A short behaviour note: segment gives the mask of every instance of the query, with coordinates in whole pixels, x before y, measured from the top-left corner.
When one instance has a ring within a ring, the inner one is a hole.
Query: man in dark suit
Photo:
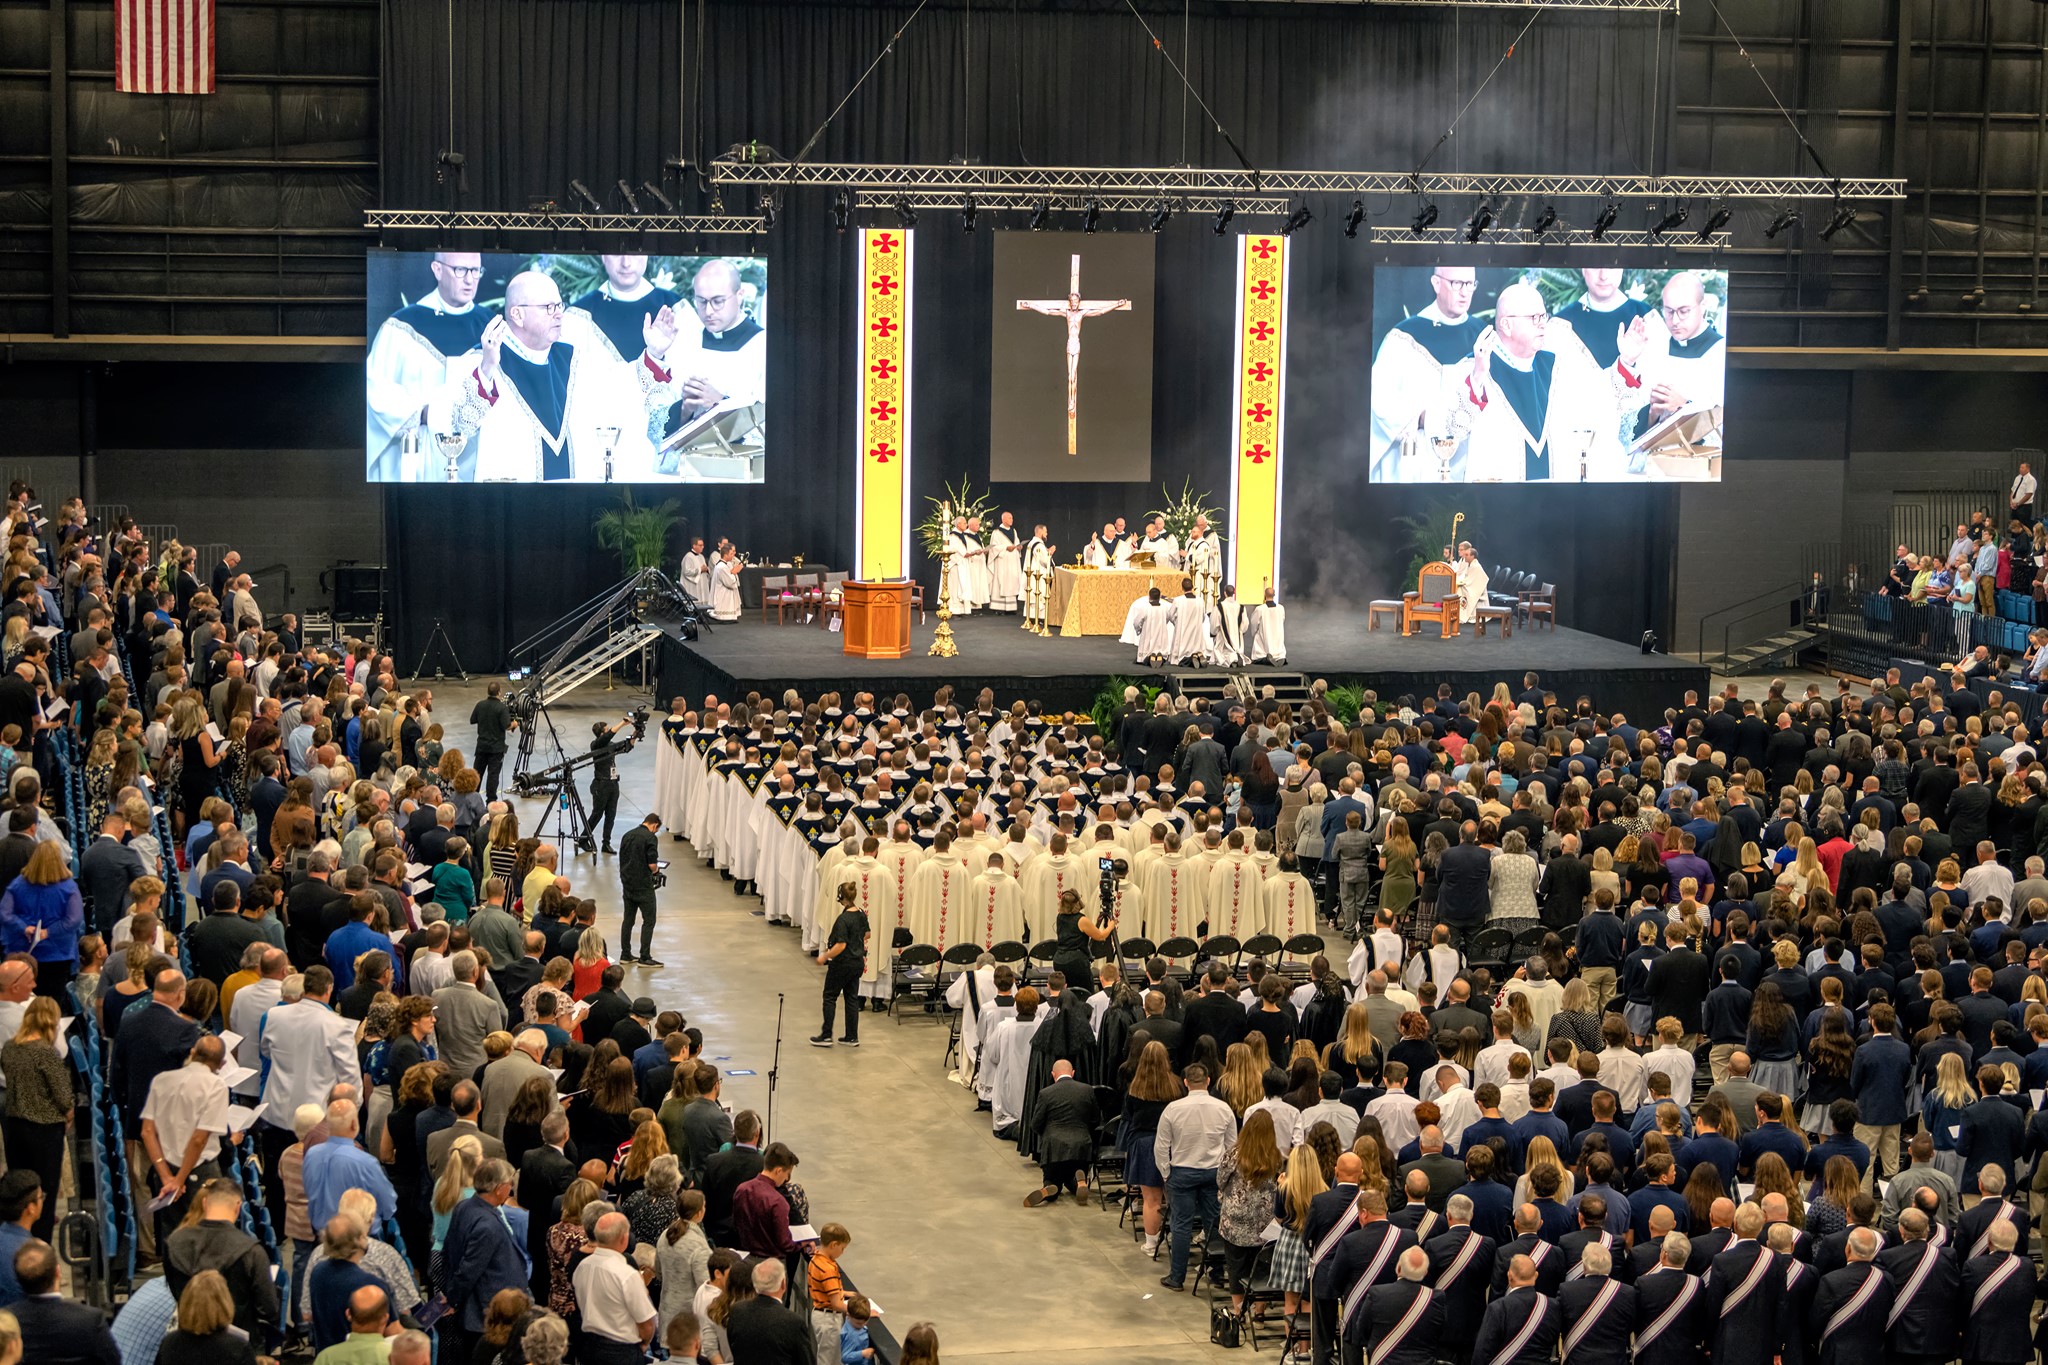
[[[1819,1287],[1819,1277],[1810,1264],[1800,1256],[1801,1247],[1794,1240],[1805,1235],[1786,1220],[1769,1224],[1765,1241],[1778,1260],[1782,1277],[1779,1338],[1779,1351],[1782,1365],[1806,1365],[1810,1352],[1804,1324]],[[1810,1255],[1811,1241],[1806,1240],[1803,1247]],[[1767,1207],[1767,1216],[1775,1211]]]
[[[1637,1334],[1634,1351],[1635,1365],[1698,1365],[1702,1358],[1703,1306],[1706,1294],[1699,1280],[1684,1269],[1692,1253],[1691,1243],[1682,1233],[1668,1235],[1661,1246],[1656,1267],[1637,1277],[1634,1286],[1637,1296]]]
[[[16,1319],[22,1332],[18,1359],[33,1360],[39,1365],[122,1365],[122,1358],[101,1311],[60,1296],[57,1259],[53,1247],[38,1239],[22,1243],[14,1254],[14,1273],[25,1297],[6,1306]]]
[[[443,1240],[443,1287],[452,1311],[440,1322],[442,1351],[454,1350],[451,1360],[465,1359],[484,1329],[484,1317],[492,1297],[502,1289],[526,1287],[530,1281],[526,1263],[502,1208],[514,1195],[515,1174],[508,1162],[493,1158],[479,1166],[473,1181],[474,1196],[458,1203]]]
[[[1616,1271],[1614,1249],[1602,1244],[1589,1244],[1580,1252],[1579,1277],[1567,1281],[1560,1289],[1556,1299],[1563,1321],[1560,1365],[1630,1365],[1630,1340],[1640,1320],[1636,1292]]]
[[[755,1264],[752,1274],[755,1296],[732,1308],[726,1327],[735,1360],[752,1365],[813,1365],[818,1355],[812,1331],[779,1301],[787,1290],[786,1270],[780,1260],[766,1259]]]
[[[1212,961],[1207,968],[1199,997],[1185,1007],[1179,1064],[1184,1068],[1192,1059],[1194,1047],[1202,1036],[1214,1038],[1219,1056],[1226,1053],[1230,1045],[1241,1040],[1246,1026],[1245,1009],[1228,990],[1230,976],[1228,968],[1221,961]]]
[[[1877,1233],[1876,1251],[1884,1248],[1884,1236],[1877,1228],[1877,1202],[1870,1192],[1860,1191],[1850,1200],[1846,1213],[1849,1226],[1818,1239],[1814,1247],[1813,1267],[1823,1278],[1849,1264],[1847,1245],[1852,1234],[1859,1228],[1868,1228]]]
[[[1565,1124],[1575,1145],[1579,1136],[1594,1126],[1593,1097],[1603,1093],[1618,1098],[1616,1092],[1600,1083],[1598,1054],[1590,1050],[1581,1050],[1575,1063],[1581,1078],[1579,1082],[1558,1092],[1554,1108],[1557,1118]]]
[[[1356,1224],[1356,1207],[1364,1164],[1356,1154],[1345,1150],[1336,1161],[1332,1187],[1312,1197],[1303,1237],[1310,1254],[1312,1317],[1311,1321],[1312,1365],[1328,1365],[1335,1355],[1338,1336],[1340,1291],[1335,1278],[1335,1250],[1340,1241]]]
[[[1564,1260],[1564,1283],[1569,1284],[1591,1273],[1584,1255],[1588,1249],[1597,1248],[1613,1253],[1620,1241],[1606,1229],[1608,1203],[1602,1195],[1589,1193],[1580,1196],[1577,1203],[1578,1227],[1558,1238],[1556,1245]],[[1618,1257],[1610,1253],[1608,1274],[1615,1274]],[[1625,1262],[1621,1267],[1621,1277],[1625,1278]]]
[[[1397,1257],[1415,1246],[1413,1235],[1387,1221],[1385,1194],[1377,1190],[1367,1190],[1360,1196],[1356,1226],[1346,1233],[1329,1257],[1331,1290],[1339,1301],[1339,1339],[1344,1342],[1346,1365],[1358,1365],[1357,1345],[1362,1341],[1357,1323],[1365,1295],[1373,1286],[1394,1281]]]
[[[1992,788],[1980,780],[1980,772],[1974,760],[1964,763],[1960,771],[1960,783],[1948,798],[1943,825],[1957,849],[1974,849],[1976,845],[1990,838],[1989,818],[1994,802]],[[1923,809],[1932,809],[1923,802]]]
[[[1440,857],[1437,906],[1438,922],[1453,930],[1453,946],[1463,948],[1467,937],[1484,924],[1490,909],[1490,884],[1492,855],[1479,845],[1477,826],[1469,821],[1460,827],[1457,844]]]
[[[1710,1353],[1716,1365],[1772,1365],[1779,1354],[1779,1326],[1784,1276],[1780,1259],[1759,1240],[1765,1221],[1760,1206],[1746,1203],[1736,1210],[1734,1224],[1736,1239],[1714,1259],[1705,1285],[1707,1302],[1704,1311],[1709,1321]]]
[[[2025,1144],[2028,1112],[2003,1097],[2005,1081],[2001,1068],[1989,1064],[1976,1071],[1980,1098],[1965,1107],[1955,1145],[1966,1161],[1959,1187],[1964,1190],[1981,1187],[1981,1178],[1987,1170],[1998,1170],[2002,1175],[2001,1188],[2016,1185],[2016,1165]]]
[[[1540,1210],[1532,1203],[1524,1203],[1515,1210],[1515,1236],[1497,1246],[1491,1277],[1491,1291],[1496,1302],[1509,1291],[1511,1266],[1518,1259],[1528,1260],[1534,1269],[1533,1285],[1544,1294],[1554,1294],[1563,1281],[1566,1270],[1564,1258],[1554,1245],[1541,1239],[1543,1218]]]
[[[706,1227],[715,1245],[730,1246],[733,1238],[732,1211],[734,1193],[743,1184],[762,1173],[763,1155],[760,1146],[762,1120],[754,1110],[742,1110],[733,1119],[733,1144],[706,1161],[700,1186],[706,1200]]]
[[[1666,927],[1666,952],[1650,966],[1648,982],[1653,1018],[1676,1017],[1688,1038],[1703,1031],[1702,1007],[1712,986],[1710,960],[1687,944],[1683,925],[1673,922]]]
[[[548,1291],[549,1267],[546,1240],[547,1232],[557,1219],[556,1203],[576,1177],[577,1165],[571,1154],[568,1119],[559,1109],[544,1118],[540,1127],[541,1145],[530,1150],[522,1157],[517,1180],[517,1196],[520,1207],[528,1211],[528,1251],[533,1264],[532,1291],[538,1303]]]
[[[1506,1269],[1507,1292],[1487,1305],[1470,1360],[1488,1365],[1546,1365],[1556,1350],[1562,1330],[1562,1315],[1554,1299],[1537,1290],[1537,1267],[1528,1255],[1515,1255]]]
[[[1362,1352],[1358,1357],[1378,1365],[1433,1365],[1443,1352],[1443,1336],[1448,1316],[1444,1296],[1424,1282],[1432,1267],[1427,1252],[1413,1246],[1399,1255],[1394,1282],[1377,1284],[1366,1291],[1360,1310],[1354,1315],[1346,1333],[1347,1354]]]
[[[1902,1211],[1897,1225],[1902,1244],[1878,1253],[1876,1260],[1890,1282],[1891,1295],[1887,1321],[1889,1358],[1895,1361],[1945,1361],[1955,1356],[1964,1312],[1958,1302],[1961,1278],[1955,1257],[1930,1238],[1931,1224],[1924,1212],[1916,1207]]]
[[[2022,1257],[2031,1257],[2029,1220],[2026,1211],[2003,1196],[2006,1186],[2003,1168],[1990,1164],[1979,1171],[1977,1188],[1982,1197],[1978,1203],[1965,1211],[1957,1223],[1953,1241],[1960,1263],[1991,1254],[1992,1229],[2000,1222],[2008,1223],[2017,1229],[2017,1249]]]
[[[2038,1289],[2032,1261],[2017,1241],[2023,1234],[2024,1224],[2016,1231],[2013,1222],[2001,1221],[1991,1226],[1987,1252],[1967,1258],[1962,1267],[1959,1302],[1967,1305],[1961,1352],[1962,1360],[1990,1365],[2021,1365],[2034,1359],[2034,1347],[2027,1330],[2031,1308]]]
[[[307,855],[304,875],[296,881],[286,899],[285,947],[295,967],[301,970],[321,962],[331,908],[343,917],[350,895],[329,882],[333,867],[328,854],[315,850]],[[409,957],[403,965],[409,973],[411,965]]]
[[[1466,1196],[1452,1195],[1445,1211],[1446,1229],[1424,1245],[1430,1260],[1429,1277],[1445,1307],[1445,1320],[1441,1337],[1442,1355],[1453,1358],[1465,1358],[1476,1335],[1489,1289],[1497,1247],[1494,1241],[1471,1228],[1472,1204]]]
[[[1085,1177],[1094,1157],[1099,1116],[1093,1089],[1076,1078],[1073,1062],[1061,1060],[1052,1063],[1052,1083],[1039,1090],[1032,1115],[1043,1179],[1042,1186],[1025,1197],[1026,1207],[1037,1207],[1056,1200],[1062,1191],[1075,1191],[1077,1203],[1086,1204],[1089,1189]]]
[[[104,820],[101,834],[86,850],[79,860],[78,885],[92,909],[94,926],[104,939],[110,939],[114,928],[129,910],[129,888],[146,870],[139,854],[122,841],[129,827],[117,811],[110,810]],[[0,848],[4,848],[7,841],[0,841]]]
[[[516,1014],[527,990],[541,981],[546,966],[540,956],[545,947],[545,937],[529,929],[524,936],[524,955],[513,962],[492,965],[490,976],[500,996]]]

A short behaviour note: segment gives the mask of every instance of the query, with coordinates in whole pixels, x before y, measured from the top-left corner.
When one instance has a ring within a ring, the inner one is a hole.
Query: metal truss
[[[1397,195],[1670,200],[1681,198],[1781,201],[1805,199],[1888,200],[1904,198],[1903,179],[1790,177],[1484,174],[1377,172],[1164,168],[1028,167],[764,161],[728,156],[712,160],[707,173],[713,186],[767,189],[799,187],[844,188],[866,193],[926,190],[950,195],[1083,196],[1125,195],[1149,202],[1175,195],[1244,199],[1260,195]]]
[[[759,215],[689,215],[606,213],[551,213],[494,211],[373,209],[365,211],[365,224],[371,228],[465,231],[645,233],[694,234],[752,233],[766,231],[765,220]]]
[[[1525,229],[1497,228],[1484,232],[1477,245],[1488,247],[1555,247],[1611,249],[1641,247],[1708,252],[1732,245],[1731,235],[1724,231],[1712,234],[1705,242],[1698,241],[1696,232],[1680,230],[1658,236],[1641,229],[1610,228],[1597,240],[1586,229],[1555,229],[1541,236]],[[1375,225],[1370,232],[1374,245],[1465,246],[1466,228],[1459,226],[1430,228],[1418,234],[1405,227]]]
[[[1661,11],[1678,12],[1678,0],[1315,0],[1316,3],[1345,3],[1377,6],[1498,8],[1509,9],[1532,8],[1578,10]],[[1278,2],[1299,2],[1299,0],[1278,0]]]
[[[1208,194],[1161,193],[1150,195],[1107,193],[1064,193],[1033,195],[1006,192],[909,190],[891,194],[868,193],[852,207],[862,211],[888,210],[905,201],[919,211],[961,210],[970,195],[977,210],[992,212],[1032,212],[1042,208],[1055,213],[1079,213],[1092,203],[1102,213],[1150,213],[1163,205],[1176,213],[1213,214],[1228,205],[1237,214],[1285,216],[1294,204],[1287,197],[1250,195],[1242,198]]]

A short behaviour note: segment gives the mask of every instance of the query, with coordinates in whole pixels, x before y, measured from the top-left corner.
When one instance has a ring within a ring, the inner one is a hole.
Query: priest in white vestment
[[[1128,561],[1128,543],[1117,536],[1114,524],[1105,524],[1100,534],[1092,537],[1084,549],[1082,557],[1083,564],[1092,568],[1124,567]]]
[[[448,412],[429,410],[444,406],[452,385],[473,371],[480,357],[481,335],[496,315],[474,304],[482,269],[479,252],[436,252],[428,266],[436,286],[410,305],[402,306],[379,326],[370,346],[366,367],[368,477],[372,481],[437,482],[446,477],[438,444],[426,433],[448,429]],[[473,440],[458,457],[458,481],[474,480],[477,452]],[[415,429],[422,432],[422,449],[409,459],[404,453],[405,437]]]
[[[1096,871],[1092,866],[1084,867],[1081,860],[1069,850],[1064,836],[1056,834],[1051,837],[1049,851],[1026,864],[1019,875],[1024,919],[1033,943],[1054,937],[1061,894],[1070,888],[1087,894]]]
[[[971,927],[967,922],[972,875],[964,861],[953,851],[951,838],[942,830],[936,835],[931,851],[923,856],[912,878],[907,922],[914,943],[935,947],[942,955],[952,946],[971,937]]]
[[[1552,321],[1536,288],[1517,283],[1500,291],[1493,327],[1480,334],[1455,389],[1457,407],[1451,418],[1452,433],[1465,436],[1467,482],[1579,482],[1582,456],[1592,480],[1619,478],[1626,469],[1615,390],[1627,386],[1619,370],[1601,371],[1590,352],[1565,323]]]
[[[1239,846],[1226,850],[1209,870],[1205,887],[1208,931],[1211,936],[1223,935],[1242,940],[1259,932],[1258,925],[1263,916],[1262,897],[1263,879]]]
[[[699,604],[708,604],[711,590],[711,564],[705,553],[705,540],[701,536],[692,538],[690,548],[682,557],[677,585]]]
[[[885,917],[894,918],[897,892],[894,877],[867,848],[874,839],[869,835],[862,843],[862,851],[848,856],[841,864],[837,875],[840,882],[851,880],[857,888],[856,904],[868,918],[871,928],[870,949],[864,964],[862,994],[872,997],[876,993],[872,987],[878,977],[884,984],[882,998],[886,998],[886,986],[894,951],[891,939],[884,936],[881,926]],[[829,933],[829,922],[823,929]]]
[[[1009,868],[1007,859],[997,853],[989,855],[982,871],[969,886],[969,936],[987,950],[1002,942],[1025,942],[1021,887]]]
[[[1013,514],[1007,511],[1000,514],[1000,523],[989,532],[988,561],[991,576],[989,606],[992,611],[1014,613],[1018,609],[1022,596],[1022,554],[1024,539],[1013,524]]]
[[[1207,869],[1199,855],[1182,852],[1177,835],[1168,835],[1166,852],[1150,864],[1144,891],[1142,923],[1143,936],[1157,945],[1176,937],[1192,937],[1205,913],[1205,882]]]
[[[1183,580],[1183,592],[1171,602],[1172,619],[1171,640],[1168,656],[1172,662],[1182,665],[1197,664],[1211,656],[1214,651],[1208,616],[1201,598],[1193,591],[1191,580]]]
[[[1150,552],[1154,557],[1155,567],[1173,569],[1182,567],[1181,547],[1177,538],[1167,532],[1164,519],[1155,515],[1147,523],[1137,548],[1141,552]]]
[[[737,622],[741,616],[740,564],[735,551],[728,548],[724,557],[716,561],[711,568],[711,580],[709,614],[713,620],[724,622]]]
[[[1314,886],[1297,869],[1290,855],[1282,860],[1277,871],[1261,886],[1262,920],[1258,931],[1279,937],[1283,944],[1298,935],[1316,932]]]
[[[1488,604],[1490,577],[1477,558],[1475,549],[1468,541],[1460,545],[1453,569],[1459,600],[1459,620],[1461,624],[1476,622],[1478,608]]]
[[[1622,382],[1617,391],[1624,417],[1623,441],[1631,443],[1674,415],[1711,410],[1724,404],[1727,351],[1724,336],[1712,325],[1711,306],[1702,278],[1693,271],[1674,274],[1662,290],[1659,328],[1638,324],[1622,337],[1616,371]],[[1716,449],[1722,444],[1718,427],[1707,443]],[[1629,473],[1641,473],[1639,464],[1632,462]]]
[[[985,610],[990,602],[992,577],[987,546],[984,541],[979,517],[970,517],[966,528],[970,543],[967,568],[968,576],[969,601],[974,608]]]
[[[1285,638],[1285,609],[1277,603],[1274,589],[1269,586],[1265,591],[1263,602],[1250,611],[1244,651],[1252,661],[1284,666],[1287,654]]]
[[[1133,600],[1120,641],[1136,648],[1136,664],[1142,666],[1156,666],[1175,655],[1173,644],[1174,608],[1163,601],[1159,589],[1155,586],[1144,596]]]
[[[1212,653],[1217,667],[1238,667],[1248,662],[1243,634],[1242,610],[1238,601],[1234,585],[1226,584],[1211,614]]]
[[[1368,446],[1372,482],[1437,482],[1436,454],[1427,439],[1448,433],[1459,375],[1483,329],[1471,313],[1476,287],[1476,270],[1470,266],[1437,265],[1428,278],[1434,301],[1392,328],[1382,340],[1373,362],[1370,381],[1371,431]],[[1423,468],[1403,467],[1402,441],[1410,432],[1424,436],[1419,455]],[[1454,483],[1465,479],[1465,458],[1462,448],[1452,458],[1449,477]]]

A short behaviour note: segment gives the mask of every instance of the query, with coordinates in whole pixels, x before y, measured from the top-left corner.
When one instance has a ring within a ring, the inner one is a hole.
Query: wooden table
[[[1179,569],[1094,569],[1059,566],[1055,569],[1048,620],[1058,624],[1060,636],[1121,635],[1132,602],[1156,585],[1168,599],[1179,596],[1186,571]]]

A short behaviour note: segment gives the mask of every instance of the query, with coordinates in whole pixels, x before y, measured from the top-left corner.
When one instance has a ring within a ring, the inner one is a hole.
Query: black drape
[[[456,8],[454,122],[449,126],[447,0],[392,0],[386,5],[385,204],[398,208],[454,204],[455,181],[435,182],[435,153],[451,144],[468,158],[465,207],[520,209],[541,196],[569,203],[571,177],[615,201],[614,180],[655,180],[684,141],[693,161],[754,139],[793,156],[915,6],[758,0],[702,6],[703,34],[674,0],[466,0]],[[811,160],[940,161],[967,154],[991,164],[1233,165],[1233,152],[1183,90],[1128,8],[1111,0],[932,1],[815,145]],[[1255,165],[1401,168],[1418,162],[1526,22],[1528,14],[1201,3],[1183,11],[1151,1],[1139,8]],[[771,439],[766,487],[671,489],[695,531],[764,555],[844,566],[852,553],[853,240],[833,233],[825,191],[790,194],[766,243],[776,308],[769,329]],[[1287,413],[1284,590],[1292,596],[1360,599],[1397,590],[1410,554],[1388,529],[1422,494],[1366,484],[1365,435],[1372,263],[1391,256],[1337,230],[1349,200],[1314,199],[1318,223],[1296,238]],[[620,576],[616,558],[597,549],[588,525],[614,495],[598,489],[407,488],[386,495],[401,651],[417,650],[439,616],[473,667],[493,667],[509,644]],[[1152,483],[1003,485],[992,490],[1024,523],[1044,519],[1064,551],[1113,515],[1136,518],[1184,480],[1227,502],[1234,241],[1183,213],[1158,238]],[[1646,169],[1658,29],[1639,15],[1543,13],[1430,165],[1462,170]],[[1639,567],[1667,561],[1672,495],[1655,490],[1473,490],[1494,560],[1523,563],[1559,583],[1567,623],[1627,638],[1661,619],[1665,576]],[[913,445],[915,505],[962,477],[986,484],[992,226],[966,236],[952,214],[928,211],[918,233]],[[681,62],[703,79],[687,98],[703,115],[678,122]],[[665,181],[680,207],[704,207],[709,197],[688,177]],[[1368,202],[1375,220],[1406,221],[1408,200]],[[587,239],[546,244],[564,250],[630,249],[631,243]],[[394,233],[391,245],[432,246]]]

